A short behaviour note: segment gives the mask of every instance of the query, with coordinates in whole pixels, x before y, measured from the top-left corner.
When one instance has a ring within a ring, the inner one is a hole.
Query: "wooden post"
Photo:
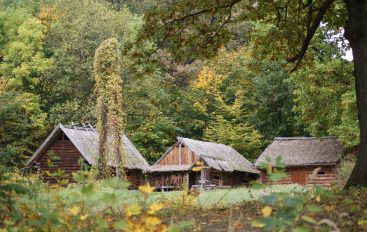
[[[182,145],[180,142],[179,147],[179,165],[183,164],[182,163],[182,157],[181,152],[182,148],[181,150],[182,146]]]
[[[117,179],[120,179],[119,173],[119,169],[117,165],[115,168],[115,170]]]
[[[204,168],[202,168],[201,171],[200,183],[200,187],[201,191],[203,191],[205,186],[204,187],[205,183],[205,175]]]
[[[186,175],[186,181],[187,189],[188,193],[190,191],[190,187],[189,183],[190,185],[189,172],[187,172]]]

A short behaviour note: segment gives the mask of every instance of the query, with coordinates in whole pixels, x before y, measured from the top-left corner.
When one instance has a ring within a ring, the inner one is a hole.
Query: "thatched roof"
[[[31,164],[32,161],[37,158],[62,131],[69,139],[87,161],[90,165],[96,165],[98,156],[98,135],[94,128],[90,126],[79,127],[63,125],[60,123],[51,133],[48,137],[37,150],[32,157],[28,160],[27,165]],[[124,134],[123,139],[123,143],[125,148],[126,154],[126,161],[125,168],[130,169],[135,169],[146,170],[149,168],[149,164],[126,136]],[[110,157],[107,162],[109,166],[116,166],[117,162],[115,161],[115,157]]]
[[[186,171],[190,170],[193,166],[192,164],[189,165],[185,164],[183,165],[152,165],[149,170],[151,172],[169,172],[182,171]]]
[[[298,166],[321,165],[335,165],[340,159],[343,152],[343,147],[341,143],[334,137],[325,137],[321,138],[309,137],[297,137],[283,138],[275,138],[272,143],[268,146],[260,156],[255,163],[255,166],[257,166],[261,163],[266,162],[266,157],[269,157],[273,163],[278,155],[282,157],[282,162],[289,166]]]
[[[165,172],[172,171],[189,170],[193,165],[189,166],[185,165],[158,165],[159,161],[165,157],[173,148],[179,144],[186,146],[200,158],[204,161],[207,166],[216,170],[221,171],[229,172],[238,171],[244,172],[257,173],[255,169],[253,164],[231,147],[226,145],[209,142],[200,141],[187,138],[178,137],[178,142],[170,148],[167,151],[156,163],[155,165],[151,166],[150,171],[158,171]]]

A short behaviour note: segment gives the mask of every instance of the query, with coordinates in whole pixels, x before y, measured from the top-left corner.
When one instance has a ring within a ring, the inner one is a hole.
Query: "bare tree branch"
[[[192,18],[194,18],[199,15],[206,13],[211,12],[214,10],[222,9],[227,8],[231,8],[236,4],[242,1],[243,0],[233,0],[229,3],[220,5],[211,7],[212,8],[203,9],[193,13],[185,15],[185,16],[178,18],[173,19],[165,23],[167,24],[175,22],[179,22]]]
[[[307,29],[307,33],[305,38],[303,41],[302,46],[300,52],[296,55],[287,59],[288,62],[297,62],[295,66],[291,71],[291,72],[295,71],[298,67],[303,58],[306,53],[310,43],[325,14],[327,10],[330,6],[335,0],[326,0],[320,8],[310,27]]]

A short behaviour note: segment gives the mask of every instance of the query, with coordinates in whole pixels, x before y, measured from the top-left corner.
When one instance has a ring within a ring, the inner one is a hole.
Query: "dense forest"
[[[233,20],[219,36],[207,41],[208,46],[202,49],[196,42],[205,40],[194,34],[206,27],[220,28],[222,20],[213,11],[210,18],[198,18],[199,23],[207,19],[195,29],[187,27],[171,29],[193,32],[188,37],[185,33],[181,39],[179,33],[165,38],[158,31],[162,26],[154,24],[155,17],[166,17],[155,1],[106,1],[76,0],[21,1],[1,0],[0,5],[0,155],[2,163],[22,167],[25,161],[59,122],[66,124],[96,123],[97,92],[93,69],[93,60],[98,47],[105,39],[116,38],[119,44],[121,57],[122,105],[126,133],[151,164],[180,136],[222,143],[230,145],[250,160],[256,159],[262,150],[275,136],[337,136],[347,148],[354,149],[359,143],[359,133],[352,61],[345,59],[345,52],[348,48],[340,30],[330,27],[326,22],[318,28],[306,55],[295,71],[290,72],[295,66],[284,59],[292,52],[284,44],[296,44],[296,38],[303,36],[289,34],[288,41],[285,36],[286,30],[281,31],[283,37],[275,33],[276,27],[266,19]],[[232,14],[241,14],[239,9]]]
[[[173,0],[0,0],[0,231],[139,231],[143,232],[218,231],[367,231],[367,86],[367,0],[247,0]]]

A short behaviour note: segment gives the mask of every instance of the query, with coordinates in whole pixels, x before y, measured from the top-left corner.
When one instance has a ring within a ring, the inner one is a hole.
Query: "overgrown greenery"
[[[121,96],[124,100],[118,110],[125,111],[126,133],[150,162],[154,162],[175,140],[176,135],[229,144],[249,159],[256,159],[263,148],[276,136],[318,136],[337,135],[349,149],[358,145],[358,126],[353,79],[351,75],[351,63],[342,58],[343,51],[334,47],[328,27],[322,27],[314,44],[315,51],[311,50],[312,58],[295,73],[290,74],[285,62],[279,60],[271,49],[279,49],[275,45],[264,51],[261,42],[274,29],[270,24],[259,21],[238,22],[230,26],[226,32],[237,36],[214,42],[224,45],[216,54],[204,59],[211,51],[205,50],[205,56],[186,57],[183,63],[175,60],[177,53],[171,50],[169,44],[162,45],[153,37],[146,36],[148,26],[142,12],[149,12],[151,4],[145,1],[138,11],[135,3],[130,1],[119,1],[119,8],[112,2],[100,0],[90,1],[74,1],[18,2],[3,0],[0,9],[0,33],[2,37],[0,44],[0,97],[4,103],[1,107],[0,141],[2,152],[17,160],[16,164],[21,166],[23,162],[57,123],[97,123],[95,112],[97,99],[96,84],[93,71],[93,57],[99,45],[108,38],[117,38],[121,61],[120,74],[123,90]],[[213,26],[217,27],[217,20],[213,15]]]
[[[108,177],[108,166],[107,162],[109,158],[112,158],[117,166],[116,173],[118,177],[125,178],[125,171],[124,171],[126,155],[123,142],[124,128],[124,116],[122,110],[123,101],[122,98],[122,81],[120,73],[121,65],[118,41],[115,38],[104,40],[98,48],[95,56],[94,69],[96,82],[97,102],[97,129],[99,132],[99,148],[98,167],[101,177]]]

